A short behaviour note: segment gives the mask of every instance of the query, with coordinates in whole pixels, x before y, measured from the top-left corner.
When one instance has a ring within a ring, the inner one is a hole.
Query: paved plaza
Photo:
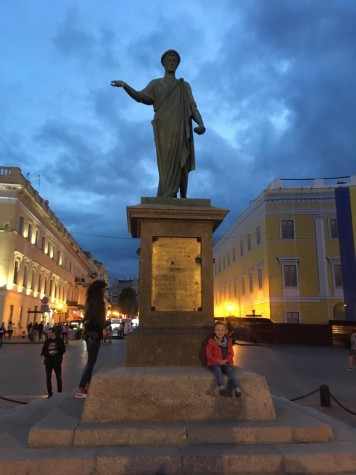
[[[351,414],[346,410],[356,413],[356,372],[347,371],[348,352],[345,348],[322,347],[255,345],[241,343],[234,346],[236,364],[243,369],[261,374],[266,377],[272,394],[290,399],[300,397],[319,389],[322,384],[328,385],[331,393],[346,409],[345,410],[332,400],[331,407],[320,407],[320,391],[297,402],[320,410],[351,425],[356,428],[356,415]],[[25,402],[37,398],[46,397],[45,374],[43,363],[40,356],[41,344],[35,343],[17,343],[5,343],[0,350],[1,373],[0,396]],[[85,341],[72,341],[68,344],[62,367],[64,392],[73,392],[77,386],[81,372],[86,361]],[[102,344],[95,371],[107,364],[125,364],[126,348],[126,341],[113,339],[112,344]],[[1,412],[7,411],[16,405],[13,403],[0,399]]]

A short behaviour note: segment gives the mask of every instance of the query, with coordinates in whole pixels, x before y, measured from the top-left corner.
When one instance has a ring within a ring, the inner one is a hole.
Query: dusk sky
[[[138,265],[136,253],[140,240],[131,238],[127,229],[126,207],[139,204],[142,197],[155,197],[158,177],[151,121],[153,117],[153,107],[135,103],[122,89],[110,87],[110,80],[122,79],[137,90],[143,89],[151,79],[161,77],[164,72],[159,58],[166,49],[176,49],[182,59],[176,75],[189,82],[207,130],[204,136],[195,135],[196,170],[189,175],[188,198],[211,198],[212,205],[231,210],[215,234],[216,240],[249,204],[276,178],[312,178],[356,175],[356,0],[181,0],[177,3],[158,0],[108,0],[96,1],[0,0],[0,87],[0,165],[20,168],[80,245],[108,268],[111,278],[137,277]]]

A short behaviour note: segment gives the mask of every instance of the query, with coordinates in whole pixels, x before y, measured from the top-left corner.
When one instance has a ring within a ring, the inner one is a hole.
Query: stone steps
[[[356,466],[356,454],[354,441],[347,444],[287,444],[265,445],[198,445],[178,447],[118,447],[43,449],[8,449],[0,453],[0,474],[5,475],[72,475],[80,474],[84,475],[152,475],[156,474],[167,475],[193,475],[273,474],[355,474]]]
[[[72,394],[56,394],[49,400],[37,400],[13,411],[0,422],[0,475],[7,475],[91,475],[161,475],[178,474],[182,475],[287,474],[356,474],[356,430],[313,409],[304,407],[281,398],[272,397],[276,415],[275,420],[243,421],[209,421],[121,422],[93,423],[83,422],[81,418],[85,400],[74,398]]]
[[[331,424],[327,417],[316,411],[305,409],[282,398],[273,398],[277,418],[273,421],[205,422],[85,423],[81,422],[80,417],[83,401],[67,396],[29,430],[29,447],[26,453],[32,457],[40,450],[41,459],[55,466],[59,474],[79,473],[69,465],[80,465],[80,474],[136,474],[179,474],[183,475],[206,474],[313,474],[339,474],[356,473],[356,433],[341,423]],[[33,471],[23,473],[41,475],[41,468],[27,458],[26,464],[34,465]]]

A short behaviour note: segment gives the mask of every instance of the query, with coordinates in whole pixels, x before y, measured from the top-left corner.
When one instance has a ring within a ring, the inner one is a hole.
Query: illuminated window
[[[16,284],[18,283],[18,277],[19,267],[19,263],[20,262],[16,261],[14,263],[14,270],[13,279],[13,283]]]
[[[27,273],[28,269],[26,264],[24,267],[23,280],[23,287],[26,287],[27,285]]]
[[[18,234],[22,236],[23,235],[24,227],[24,217],[20,216],[19,221],[18,230]]]
[[[250,293],[253,293],[253,276],[251,271],[249,274],[249,287]]]
[[[263,286],[263,280],[262,267],[260,267],[256,270],[258,271],[258,286],[259,290],[262,290]]]
[[[32,225],[30,224],[29,223],[28,228],[27,240],[31,242],[32,238]]]

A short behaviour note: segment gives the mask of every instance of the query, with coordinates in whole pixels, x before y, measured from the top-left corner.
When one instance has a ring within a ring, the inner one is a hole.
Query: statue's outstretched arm
[[[127,84],[123,81],[119,80],[112,80],[111,82],[111,86],[118,87],[122,87],[128,95],[136,101],[138,102],[142,102],[142,100],[139,92],[134,89]]]

